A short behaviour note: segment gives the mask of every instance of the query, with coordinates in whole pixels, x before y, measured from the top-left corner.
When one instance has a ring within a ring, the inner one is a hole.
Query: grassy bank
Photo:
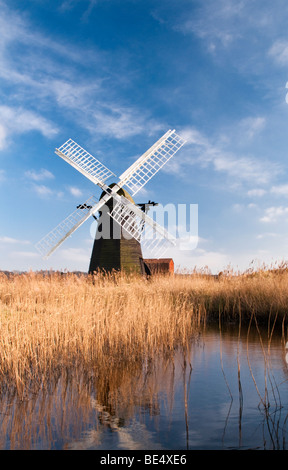
[[[45,276],[33,273],[12,276],[0,275],[0,345],[1,349],[0,366],[0,381],[3,390],[14,388],[17,393],[23,394],[27,389],[36,391],[65,370],[72,371],[79,367],[87,370],[96,364],[99,371],[124,362],[131,365],[162,351],[169,352],[178,344],[184,344],[197,332],[200,325],[211,319],[218,320],[220,315],[222,321],[249,321],[252,317],[260,321],[268,321],[269,328],[273,328],[276,319],[284,327],[288,303],[288,274],[286,270],[270,271],[260,270],[255,273],[236,276],[226,274],[215,277],[201,274],[154,277],[148,280],[142,278],[121,276],[86,276],[56,273]]]

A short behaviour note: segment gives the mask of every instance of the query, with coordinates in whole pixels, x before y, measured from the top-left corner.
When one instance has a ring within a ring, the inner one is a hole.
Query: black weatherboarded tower
[[[146,274],[148,269],[145,265],[143,259],[141,245],[139,241],[125,233],[122,227],[112,219],[107,212],[111,212],[113,208],[113,199],[111,198],[106,205],[102,208],[96,233],[91,256],[89,268],[89,275],[96,271],[110,272],[114,270],[129,273]],[[128,199],[131,203],[135,204],[133,199],[127,191],[122,188],[116,193]],[[100,200],[106,194],[101,193]],[[111,189],[115,184],[110,185]]]

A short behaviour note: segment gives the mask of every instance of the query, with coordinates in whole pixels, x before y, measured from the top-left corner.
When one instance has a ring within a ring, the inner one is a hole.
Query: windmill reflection
[[[173,360],[160,359],[153,364],[149,361],[119,366],[112,367],[107,364],[101,368],[96,367],[88,372],[83,370],[65,369],[50,385],[49,389],[42,390],[36,395],[31,394],[26,400],[19,401],[16,396],[2,395],[1,406],[2,412],[0,420],[1,429],[0,442],[1,449],[105,449],[108,441],[112,440],[114,448],[123,449],[161,449],[162,445],[157,440],[156,430],[148,427],[146,421],[156,420],[160,413],[160,395],[162,403],[165,396],[166,411],[173,408],[175,373]]]

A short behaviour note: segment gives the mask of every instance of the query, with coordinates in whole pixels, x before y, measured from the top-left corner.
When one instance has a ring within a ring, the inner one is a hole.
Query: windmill
[[[99,225],[95,238],[90,262],[89,273],[101,268],[106,270],[117,269],[134,269],[139,272],[145,272],[142,254],[141,243],[153,254],[159,254],[167,249],[167,244],[171,246],[176,245],[176,239],[163,227],[146,214],[150,205],[156,205],[150,201],[146,204],[135,204],[133,196],[140,191],[153,176],[166,164],[186,142],[173,130],[169,130],[148,150],[129,167],[119,178],[119,182],[107,185],[106,181],[116,175],[89,153],[72,140],[68,140],[60,147],[55,149],[55,153],[102,189],[102,193],[99,200],[95,196],[91,196],[82,204],[78,205],[76,210],[65,219],[36,244],[36,248],[44,258],[48,258],[67,238],[89,218],[107,210],[107,216],[113,225],[112,236],[105,240],[97,236]],[[115,222],[121,232],[115,238]],[[142,235],[145,229],[145,236]]]

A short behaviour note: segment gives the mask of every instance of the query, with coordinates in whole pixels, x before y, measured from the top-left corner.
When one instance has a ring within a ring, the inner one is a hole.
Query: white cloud
[[[58,251],[59,256],[64,260],[66,260],[70,261],[72,258],[73,262],[84,262],[88,263],[91,253],[84,249],[80,248],[69,248],[65,249],[62,249]]]
[[[26,258],[24,259],[31,258],[35,258],[40,256],[35,252],[27,251],[14,251],[12,252],[11,253],[11,257],[18,258]]]
[[[245,206],[241,204],[237,203],[236,203],[232,205],[232,210],[237,213],[242,212],[244,210]]]
[[[6,131],[5,126],[0,123],[0,150],[4,148],[5,148],[7,139],[7,129]]]
[[[258,239],[270,238],[274,238],[279,237],[279,234],[272,232],[264,232],[266,233],[259,234],[255,237]]]
[[[118,104],[116,99],[114,103],[110,101],[102,102],[98,102],[85,117],[85,126],[92,134],[95,133],[95,129],[97,129],[97,134],[122,139],[140,134],[144,132],[149,135],[153,135],[160,130],[163,131],[163,126],[155,121],[154,119],[150,119],[146,112],[141,111],[137,108],[132,106],[126,106]]]
[[[181,130],[181,135],[187,142],[187,143],[205,147],[207,148],[211,147],[208,138],[205,137],[200,131],[195,128],[185,128]]]
[[[257,134],[261,132],[265,128],[266,124],[266,118],[264,117],[259,116],[257,117],[250,117],[246,118],[241,121],[240,122],[240,131],[243,137],[243,133],[250,139],[251,139]]]
[[[227,47],[240,35],[235,27],[235,22],[241,15],[243,8],[243,2],[236,2],[228,0],[218,0],[217,7],[215,10],[215,4],[209,0],[201,4],[201,7],[196,10],[193,9],[190,15],[186,10],[186,15],[182,17],[182,21],[179,21],[175,29],[185,34],[194,34],[201,38],[209,41],[209,45],[210,49],[212,44],[215,49],[215,42],[219,42],[222,46]]]
[[[69,191],[71,194],[72,195],[76,197],[81,197],[83,194],[81,190],[79,188],[75,187],[69,187]]]
[[[22,108],[4,106],[0,107],[0,148],[6,146],[7,134],[27,132],[31,130],[37,130],[47,137],[53,137],[59,129],[47,119],[43,117],[43,110],[47,111],[51,103],[56,104],[59,108],[71,111],[66,117],[75,121],[94,135],[97,127],[97,135],[109,136],[120,139],[136,135],[144,131],[151,133],[156,132],[155,123],[150,121],[150,116],[133,106],[128,106],[119,99],[118,89],[111,80],[107,82],[107,75],[103,71],[103,64],[108,60],[106,56],[95,49],[83,51],[75,45],[72,47],[64,45],[59,41],[50,38],[32,28],[26,19],[10,11],[0,0],[0,10],[2,14],[0,21],[1,36],[0,41],[0,77],[7,83],[17,85],[16,98],[21,99]],[[17,43],[26,51],[23,55],[11,54],[10,47],[17,51]],[[94,66],[98,71],[98,79],[94,73],[93,80],[85,72]],[[94,6],[94,0],[90,0],[87,12]],[[121,73],[117,74],[117,84],[121,78]],[[34,96],[38,97],[37,101],[29,99]],[[78,70],[81,64],[83,72]],[[106,91],[109,86],[109,95]]]
[[[44,185],[34,185],[34,189],[38,195],[43,196],[49,196],[53,194],[53,191],[48,187]]]
[[[185,268],[192,271],[195,267],[198,271],[207,267],[212,273],[216,273],[226,268],[230,261],[229,256],[226,254],[221,252],[205,250],[200,248],[196,249],[189,253],[184,251],[183,252],[179,251],[173,257],[176,269],[178,267],[180,271]]]
[[[268,51],[268,55],[272,57],[275,61],[277,63],[280,65],[288,65],[288,41],[284,40],[278,40],[273,43],[273,44],[269,49]]]
[[[62,79],[52,79],[47,83],[44,84],[47,93],[49,93],[52,97],[56,99],[57,104],[61,107],[78,110],[78,112],[81,108],[85,109],[90,102],[91,96],[101,92],[101,80],[97,81],[95,78],[92,82],[85,82],[81,83],[72,75],[69,82],[65,77]]]
[[[1,238],[0,236],[0,241],[1,243],[14,244],[29,244],[30,242],[26,240],[11,238],[13,237],[2,236]]]
[[[206,41],[207,44],[210,49],[217,48],[227,49],[231,46],[235,46],[235,43],[243,43],[253,37],[254,41],[250,41],[249,47],[248,51],[250,55],[254,47],[262,43],[255,40],[258,36],[259,40],[273,35],[279,36],[280,32],[285,33],[287,15],[285,15],[285,9],[286,5],[285,0],[275,0],[273,6],[269,0],[262,0],[261,5],[257,1],[245,0],[217,0],[217,7],[214,0],[206,0],[195,5],[190,9],[186,6],[184,13],[180,10],[175,19],[176,26],[173,28],[185,34],[193,34]],[[279,41],[284,43],[285,47],[285,41]]]
[[[43,168],[37,171],[35,170],[28,170],[25,172],[25,176],[35,181],[39,181],[49,179],[53,179],[54,177],[54,175],[48,170]]]
[[[271,193],[278,195],[287,196],[288,196],[288,184],[284,185],[274,186],[271,188]]]
[[[59,8],[61,11],[66,12],[66,11],[71,9],[75,7],[74,6],[81,2],[81,3],[86,5],[87,3],[87,7],[84,11],[82,18],[85,19],[86,19],[89,14],[90,14],[94,7],[98,2],[100,0],[87,0],[86,2],[82,0],[64,0],[61,4]]]
[[[41,197],[50,197],[54,196],[55,197],[60,198],[63,196],[63,192],[61,191],[53,190],[47,186],[45,185],[40,185],[34,184],[33,187],[34,191]]]
[[[260,197],[266,194],[267,191],[265,189],[257,188],[255,189],[249,190],[247,193],[248,196],[255,197],[253,196],[257,197]]]
[[[271,207],[266,209],[265,211],[265,215],[259,219],[261,222],[270,223],[275,222],[280,219],[279,218],[283,219],[283,218],[287,219],[288,215],[288,207],[285,207],[282,206],[278,207]]]
[[[288,184],[284,185],[273,186],[269,189],[258,188],[252,189],[247,191],[247,195],[251,197],[261,197],[269,193],[274,195],[287,196],[288,196]]]
[[[73,120],[94,135],[97,128],[97,135],[109,136],[121,139],[139,134],[144,131],[150,133],[157,132],[157,124],[151,120],[147,112],[139,111],[135,106],[128,106],[119,99],[119,91],[117,85],[121,79],[120,71],[114,81],[107,79],[107,63],[107,55],[99,52],[96,48],[83,50],[75,45],[66,45],[55,39],[45,35],[32,28],[27,19],[11,11],[0,0],[0,28],[1,32],[0,45],[0,77],[5,83],[17,85],[17,90],[14,96],[23,103],[21,108],[4,106],[0,107],[0,149],[7,145],[7,134],[27,132],[31,130],[36,130],[40,132],[46,137],[52,137],[58,132],[58,128],[42,115],[55,103],[60,110],[69,110],[65,117]],[[21,51],[24,47],[25,53],[21,55],[14,52],[21,44]],[[86,15],[94,5],[94,0],[90,0]],[[94,74],[91,80],[91,67],[97,70],[98,77]],[[125,73],[125,81],[129,80]]]
[[[266,183],[270,177],[269,173],[262,171],[261,164],[257,161],[251,158],[246,157],[242,157],[238,158],[232,154],[225,153],[218,150],[219,154],[215,156],[213,160],[214,166],[216,171],[226,172],[231,177],[243,180],[256,182],[261,183]]]
[[[22,134],[27,132],[36,130],[43,134],[46,137],[50,138],[54,136],[58,133],[58,129],[49,121],[36,113],[20,107],[11,107],[3,105],[0,108],[0,148],[4,148],[7,144],[7,136],[14,134]]]
[[[175,29],[185,34],[194,34],[207,42],[208,50],[213,51],[219,47],[227,49],[237,41],[241,41],[250,30],[251,26],[256,27],[260,25],[261,12],[258,8],[256,19],[254,13],[251,14],[251,2],[244,0],[239,1],[231,0],[218,0],[216,9],[214,0],[207,0],[204,2],[200,2],[198,8],[193,8],[190,13],[186,8],[185,12],[177,22]]]
[[[221,143],[224,140],[223,135],[220,142],[214,142],[210,140],[195,128],[188,129],[186,128],[180,133],[187,139],[187,143],[183,149],[181,159],[173,160],[168,168],[174,172],[180,174],[184,174],[183,165],[198,165],[203,168],[210,166],[217,172],[222,173],[227,175],[229,179],[230,185],[242,183],[257,184],[261,185],[269,183],[280,171],[276,163],[256,158],[257,157],[238,155],[231,151],[222,148]]]

